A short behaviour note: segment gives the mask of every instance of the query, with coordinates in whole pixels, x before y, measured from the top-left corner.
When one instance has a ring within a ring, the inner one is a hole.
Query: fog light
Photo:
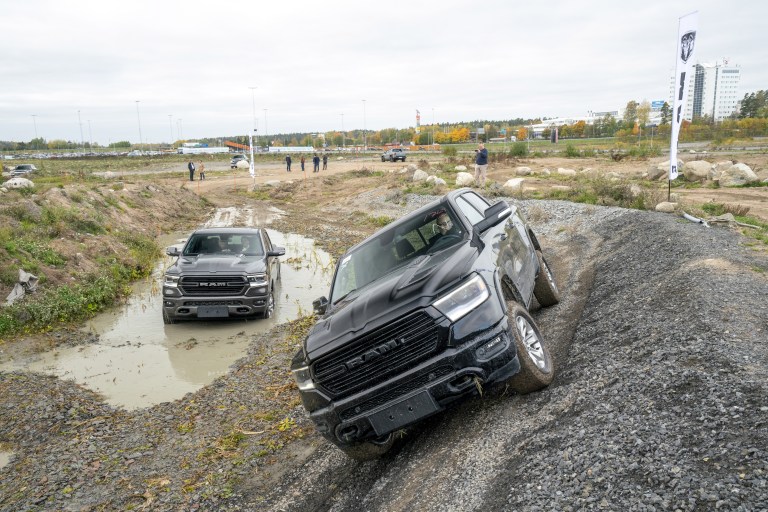
[[[497,337],[488,342],[481,346],[476,350],[477,357],[480,359],[488,359],[492,357],[498,353],[502,351],[506,344],[504,340],[501,336],[497,336]]]

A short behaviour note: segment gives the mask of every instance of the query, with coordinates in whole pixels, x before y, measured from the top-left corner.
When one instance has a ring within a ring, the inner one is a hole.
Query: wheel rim
[[[543,268],[547,280],[550,284],[550,285],[553,290],[557,291],[557,286],[554,280],[554,278],[552,274],[546,261],[542,257]]]
[[[269,318],[273,316],[274,310],[274,292],[270,290],[270,296],[269,294],[267,308],[265,316]]]
[[[517,316],[516,321],[516,325],[518,332],[522,339],[528,356],[537,367],[543,371],[547,371],[547,363],[544,349],[537,333],[527,319],[521,316]]]

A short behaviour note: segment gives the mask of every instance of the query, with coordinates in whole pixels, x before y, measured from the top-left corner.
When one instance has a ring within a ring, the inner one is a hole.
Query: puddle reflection
[[[167,256],[155,269],[151,278],[136,285],[128,303],[118,310],[102,314],[89,321],[84,331],[100,334],[99,343],[86,346],[61,348],[37,355],[34,360],[13,361],[2,366],[1,370],[26,370],[48,373],[64,378],[70,378],[92,390],[102,393],[109,403],[131,409],[177,399],[200,388],[226,372],[233,362],[244,355],[252,335],[267,331],[276,325],[296,318],[311,311],[313,299],[327,294],[333,272],[330,255],[315,247],[313,240],[297,235],[268,230],[274,245],[286,247],[286,254],[281,259],[281,282],[277,287],[275,315],[271,319],[194,321],[165,325],[162,319],[162,299],[160,282],[165,268],[173,261]],[[177,234],[160,240],[161,245],[173,245],[187,234]]]

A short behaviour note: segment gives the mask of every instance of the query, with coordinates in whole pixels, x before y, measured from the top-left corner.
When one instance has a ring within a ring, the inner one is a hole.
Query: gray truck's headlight
[[[476,275],[468,281],[446,295],[434,302],[433,306],[447,317],[453,322],[457,321],[489,298],[490,293],[485,282],[479,275]]]
[[[247,275],[247,279],[251,286],[263,286],[267,284],[266,274],[262,273],[252,274]]]
[[[170,275],[166,274],[164,277],[164,285],[167,286],[171,286],[175,287],[178,285],[179,277],[180,276]]]
[[[305,366],[291,370],[297,383],[299,390],[306,390],[315,389],[315,385],[311,378],[311,374],[308,366]]]

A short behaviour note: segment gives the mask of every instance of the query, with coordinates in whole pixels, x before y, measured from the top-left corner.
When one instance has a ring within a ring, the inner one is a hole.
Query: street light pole
[[[84,142],[82,126],[81,118],[80,114],[80,110],[78,110],[78,121],[81,138],[81,144],[82,152],[84,152]]]
[[[173,131],[172,114],[169,114],[168,117],[169,117],[170,137],[169,143],[169,147],[173,148]]]
[[[432,109],[432,131],[431,129],[432,135],[432,144],[434,147],[435,141],[435,125],[434,106]]]
[[[363,132],[364,138],[364,151],[367,151],[367,133],[366,112],[366,100],[364,99],[361,101],[363,102],[364,118],[364,134]]]
[[[262,110],[264,110],[265,124],[265,134],[267,151],[269,151],[269,138],[268,133],[267,114],[267,109],[266,108]]]
[[[32,114],[34,128],[35,136],[35,149],[39,149],[37,147],[37,142],[38,137],[36,125],[36,115],[34,114]]]
[[[141,129],[141,125],[139,109],[139,100],[135,100],[137,113],[139,131],[140,141],[139,148],[140,150],[143,145],[142,134]]]
[[[344,113],[340,113],[341,117],[342,135],[342,140],[343,142],[342,147],[345,148],[345,140],[344,121]]]
[[[92,131],[91,130],[91,122],[89,119],[88,121],[89,141],[89,152],[92,153],[93,151]]]

